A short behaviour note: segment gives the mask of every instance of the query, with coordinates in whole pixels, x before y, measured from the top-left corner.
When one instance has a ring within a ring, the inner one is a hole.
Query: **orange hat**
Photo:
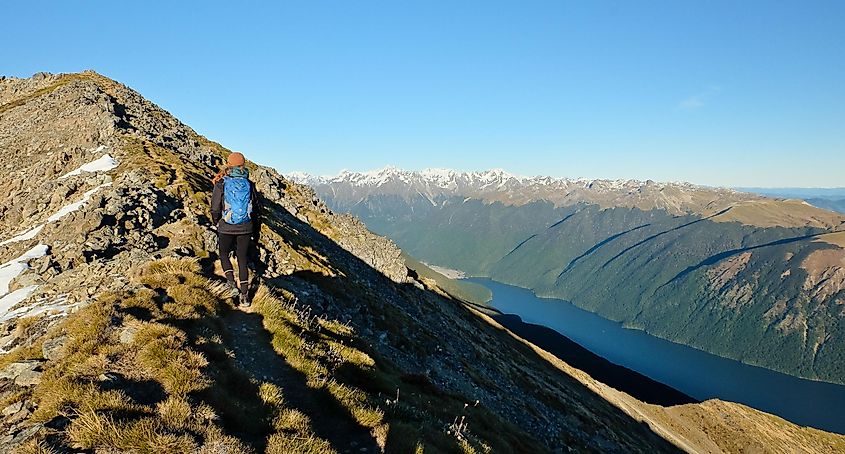
[[[245,158],[243,154],[239,152],[233,152],[228,156],[227,163],[228,167],[234,167],[243,166],[245,163]]]

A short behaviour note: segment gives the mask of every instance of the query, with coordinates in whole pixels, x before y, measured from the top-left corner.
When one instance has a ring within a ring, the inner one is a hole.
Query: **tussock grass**
[[[149,454],[157,454],[162,452],[175,453],[187,453],[195,451],[197,447],[192,438],[187,434],[178,434],[170,433],[162,426],[161,422],[153,418],[144,418],[132,421],[119,421],[109,415],[91,411],[87,411],[79,415],[68,430],[68,435],[76,444],[84,449],[92,449],[98,447],[108,447],[112,449]]]
[[[170,396],[165,401],[161,402],[156,405],[156,411],[164,425],[170,429],[181,430],[189,428],[193,411],[193,409],[188,401],[184,397]]]
[[[545,452],[544,448],[512,424],[458,396],[441,392],[425,376],[408,376],[360,341],[350,325],[301,313],[292,305],[293,295],[266,290],[254,305],[254,311],[262,315],[265,329],[273,335],[273,347],[291,365],[305,375],[311,388],[324,389],[361,427],[367,427],[380,446],[390,452],[443,452],[452,453],[475,452],[480,453]],[[409,343],[408,350],[424,348],[424,342],[409,340],[402,332],[407,316],[395,308],[381,303],[366,289],[344,288],[342,281],[331,281],[337,295],[351,295],[362,303],[369,304],[381,319],[374,322],[383,324],[389,336],[396,336],[396,344]],[[462,417],[465,422],[458,434],[451,425]]]
[[[423,378],[411,380],[358,340],[352,327],[341,322],[312,316],[295,308],[291,294],[261,287],[253,301],[253,311],[260,315],[274,351],[303,376],[313,398],[334,400],[315,416],[289,404],[282,385],[254,379],[236,366],[225,342],[228,337],[220,317],[231,309],[221,285],[202,276],[198,261],[189,259],[163,259],[148,264],[134,279],[146,287],[134,291],[102,295],[99,300],[71,316],[47,337],[68,336],[62,358],[46,363],[42,382],[34,388],[6,398],[11,401],[30,399],[38,404],[32,420],[46,422],[60,415],[71,419],[69,426],[49,439],[38,438],[26,448],[33,453],[73,447],[104,452],[245,453],[260,451],[271,453],[336,453],[330,442],[315,435],[315,418],[344,418],[369,432],[378,445],[390,452],[513,452],[516,431],[482,410],[466,409],[462,399],[440,393]],[[458,436],[447,433],[453,420],[464,413],[470,426]],[[8,356],[25,359],[40,356],[40,344],[36,350],[20,348]],[[529,443],[516,450],[529,453],[535,446]],[[103,381],[104,374],[118,374],[118,380]],[[402,392],[400,401],[395,398],[398,387]]]
[[[184,258],[166,257],[149,263],[145,270],[145,274],[157,274],[183,276],[190,274],[197,275],[201,270],[198,260],[191,258]]]
[[[282,433],[278,433],[270,437],[266,451],[267,454],[289,454],[293,453],[308,454],[335,454],[336,452],[327,441],[321,439],[315,436],[299,436]]]
[[[332,378],[325,383],[325,387],[338,402],[348,409],[358,423],[365,427],[374,428],[383,422],[384,412],[371,406],[367,394],[359,390],[343,384],[339,383]]]
[[[278,413],[273,422],[273,425],[276,430],[280,432],[291,433],[308,433],[311,429],[311,423],[310,418],[299,410],[291,409],[286,409]]]
[[[30,440],[21,446],[16,450],[16,454],[59,454],[57,451],[48,445],[42,440]]]
[[[31,418],[35,421],[46,421],[58,415],[73,415],[85,411],[94,412],[101,411],[124,412],[134,412],[141,411],[142,407],[133,403],[124,392],[113,390],[103,390],[94,383],[86,382],[70,377],[62,377],[56,378],[50,377],[37,388],[34,396],[38,402],[38,407]]]
[[[222,429],[225,424],[211,405],[203,401],[199,393],[208,390],[217,378],[213,373],[228,368],[230,360],[226,355],[214,355],[215,363],[210,362],[206,354],[221,337],[219,333],[207,333],[211,324],[199,318],[218,316],[225,305],[217,299],[208,280],[199,274],[200,268],[195,260],[164,259],[148,265],[137,281],[157,285],[153,288],[117,294],[107,294],[67,319],[55,332],[46,336],[67,335],[63,357],[46,364],[41,384],[15,398],[29,398],[38,403],[32,421],[47,421],[58,416],[70,417],[71,423],[54,444],[107,451],[152,452],[252,452],[248,446]],[[28,449],[32,452],[49,445],[42,439],[36,439]],[[121,332],[132,329],[131,343],[121,343]],[[163,288],[158,285],[176,283]]]

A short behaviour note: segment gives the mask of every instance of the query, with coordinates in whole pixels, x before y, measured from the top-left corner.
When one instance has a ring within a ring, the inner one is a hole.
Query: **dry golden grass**
[[[283,294],[277,294],[262,287],[253,302],[253,311],[262,316],[264,328],[272,334],[272,346],[292,367],[303,374],[310,388],[326,390],[341,407],[362,427],[369,428],[375,441],[390,452],[492,452],[492,445],[498,446],[500,452],[511,452],[514,446],[502,440],[496,430],[510,434],[514,428],[478,409],[470,409],[474,429],[460,439],[446,433],[444,428],[465,409],[463,401],[423,387],[418,389],[402,382],[399,372],[389,366],[381,367],[378,361],[369,354],[355,347],[356,341],[352,328],[338,321],[300,317]],[[286,449],[298,449],[304,452],[326,452],[320,442],[315,446],[311,437],[297,438],[283,436],[271,439],[269,452],[282,452]],[[299,422],[299,412],[292,411],[278,415],[275,423],[278,429],[302,432],[306,422]],[[386,396],[394,394],[399,386],[406,391],[402,400],[401,410],[379,408]],[[343,365],[347,375],[352,371],[356,383],[369,383],[366,389],[352,385],[333,372]],[[525,441],[523,446],[515,448],[530,452],[543,452],[542,448],[530,441]],[[268,389],[265,403],[276,400],[275,393]],[[492,444],[484,440],[496,440]]]
[[[845,248],[845,231],[839,232],[822,235],[815,238],[814,241],[824,242],[838,246],[841,248]]]
[[[308,433],[311,429],[311,423],[310,418],[299,410],[291,409],[282,410],[274,419],[273,426],[278,432],[295,433]]]
[[[209,379],[205,376],[202,369],[209,364],[204,356],[187,348],[186,342],[177,336],[165,335],[150,340],[142,346],[137,355],[138,363],[148,374],[157,378],[169,394],[180,395],[185,395],[191,392],[203,390],[210,385]]]
[[[294,453],[303,454],[335,454],[336,452],[327,441],[321,439],[315,436],[300,436],[283,433],[278,433],[273,435],[269,439],[266,454],[290,454]]]
[[[156,411],[164,425],[170,429],[181,430],[189,428],[193,410],[190,404],[185,398],[171,395],[164,401],[156,404]]]
[[[201,268],[198,262],[195,258],[184,258],[166,257],[152,262],[145,268],[144,272],[151,274],[168,274],[177,275],[197,274],[201,272]]]
[[[191,453],[196,451],[197,446],[190,435],[169,433],[161,424],[161,422],[153,418],[144,418],[128,422],[116,421],[111,415],[88,411],[79,415],[73,422],[68,431],[68,437],[84,449],[91,449],[100,447],[146,454],[173,453]]]
[[[220,426],[222,422],[210,406],[197,400],[196,393],[207,389],[214,379],[207,372],[210,362],[194,345],[197,338],[190,326],[196,322],[196,312],[206,312],[215,316],[221,306],[209,290],[209,282],[198,274],[199,268],[195,261],[163,260],[150,265],[140,277],[141,282],[153,277],[159,282],[180,282],[168,290],[171,303],[194,309],[185,314],[157,301],[158,293],[152,290],[121,294],[108,294],[67,319],[57,330],[68,337],[63,357],[45,364],[43,379],[28,395],[22,393],[17,399],[29,398],[38,403],[32,421],[46,421],[60,415],[68,416],[73,421],[62,435],[69,444],[83,448],[139,452],[214,452],[212,445],[231,452],[250,452],[246,445],[225,433]],[[158,383],[166,398],[151,405],[138,403],[121,389],[108,389],[100,385],[98,376],[109,371],[119,371],[126,377]],[[130,326],[135,330],[131,344],[125,345],[118,340],[120,330]],[[138,320],[129,315],[138,309],[146,311],[152,320]],[[31,446],[32,453],[46,444],[37,439]],[[180,327],[163,323],[162,320],[179,320]],[[15,356],[27,356],[24,352]]]
[[[271,334],[271,347],[302,376],[315,397],[334,399],[341,409],[339,414],[310,415],[288,404],[283,386],[254,380],[235,366],[224,342],[227,337],[220,316],[230,308],[219,285],[202,276],[195,260],[165,259],[148,264],[134,279],[150,288],[106,295],[70,317],[46,338],[65,334],[68,340],[60,358],[46,363],[41,384],[7,399],[36,401],[37,405],[32,421],[47,421],[62,414],[72,420],[66,430],[58,433],[59,445],[108,452],[137,452],[248,453],[258,446],[270,453],[334,453],[333,445],[315,434],[313,418],[343,418],[370,432],[378,445],[393,452],[485,452],[486,441],[499,439],[478,414],[478,433],[467,433],[463,440],[446,434],[444,429],[463,408],[463,400],[402,384],[401,372],[360,348],[352,327],[337,321],[304,316],[289,303],[291,295],[262,287],[254,299],[253,310],[262,316],[264,328]],[[158,385],[163,395],[157,400],[141,404],[125,385],[104,387],[98,378],[115,371],[126,379]],[[390,395],[403,385],[403,411],[380,408],[385,394]],[[21,348],[7,356],[22,359],[40,356],[40,345],[37,351]],[[230,427],[250,427],[249,443],[228,433]],[[28,445],[29,452],[51,452],[43,437]],[[119,341],[128,328],[133,333],[130,341]]]
[[[22,445],[16,449],[15,454],[58,454],[58,451],[57,451],[48,445],[42,440],[30,440]]]
[[[837,226],[845,219],[843,215],[815,207],[800,200],[780,200],[764,198],[735,203],[726,213],[711,218],[716,222],[739,222],[743,224],[764,227],[810,227],[829,228]]]

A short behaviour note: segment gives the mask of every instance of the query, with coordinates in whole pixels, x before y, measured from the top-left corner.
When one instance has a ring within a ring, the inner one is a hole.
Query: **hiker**
[[[213,179],[213,190],[211,208],[212,221],[217,227],[220,260],[228,284],[235,295],[239,295],[239,305],[249,306],[247,257],[251,240],[257,244],[259,238],[260,226],[258,198],[253,184],[248,178],[249,174],[245,166],[245,159],[242,153],[234,152],[228,156],[226,166],[221,169]],[[235,281],[233,266],[229,256],[234,250],[238,266],[238,282]]]

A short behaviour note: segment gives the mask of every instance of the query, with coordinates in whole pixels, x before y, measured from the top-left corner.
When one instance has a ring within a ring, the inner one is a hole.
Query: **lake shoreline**
[[[697,402],[714,399],[736,402],[778,416],[794,423],[845,435],[845,416],[840,412],[845,406],[845,386],[817,380],[806,379],[712,354],[695,348],[653,336],[642,330],[627,328],[621,324],[580,308],[565,300],[539,297],[530,290],[484,278],[471,278],[467,281],[488,287],[494,297],[487,305],[494,319],[508,329],[573,366],[584,371],[597,380],[645,402],[669,406],[685,397]]]
[[[587,373],[594,379],[647,403],[664,406],[680,405],[701,402],[676,389],[623,366],[614,363],[592,352],[551,328],[523,321],[517,314],[501,313],[503,314],[490,316],[497,322],[515,334],[548,352],[575,368]]]
[[[500,284],[521,289],[529,292],[539,299],[551,301],[563,301],[576,307],[581,310],[595,315],[615,324],[624,329],[638,331],[654,338],[680,346],[696,350],[705,354],[715,356],[726,360],[733,361],[752,367],[764,369],[775,373],[782,374],[798,379],[839,386],[845,386],[845,383],[834,382],[823,380],[818,378],[795,375],[786,371],[775,369],[762,365],[740,359],[730,357],[707,351],[693,345],[684,344],[655,334],[639,326],[626,324],[624,322],[607,318],[598,313],[582,308],[573,302],[562,299],[553,295],[538,294],[534,289],[517,284],[496,280],[489,276],[473,275],[464,274],[460,280],[478,283],[476,280],[488,280]],[[490,308],[496,309],[491,302],[487,302]],[[455,270],[461,273],[463,271]]]

